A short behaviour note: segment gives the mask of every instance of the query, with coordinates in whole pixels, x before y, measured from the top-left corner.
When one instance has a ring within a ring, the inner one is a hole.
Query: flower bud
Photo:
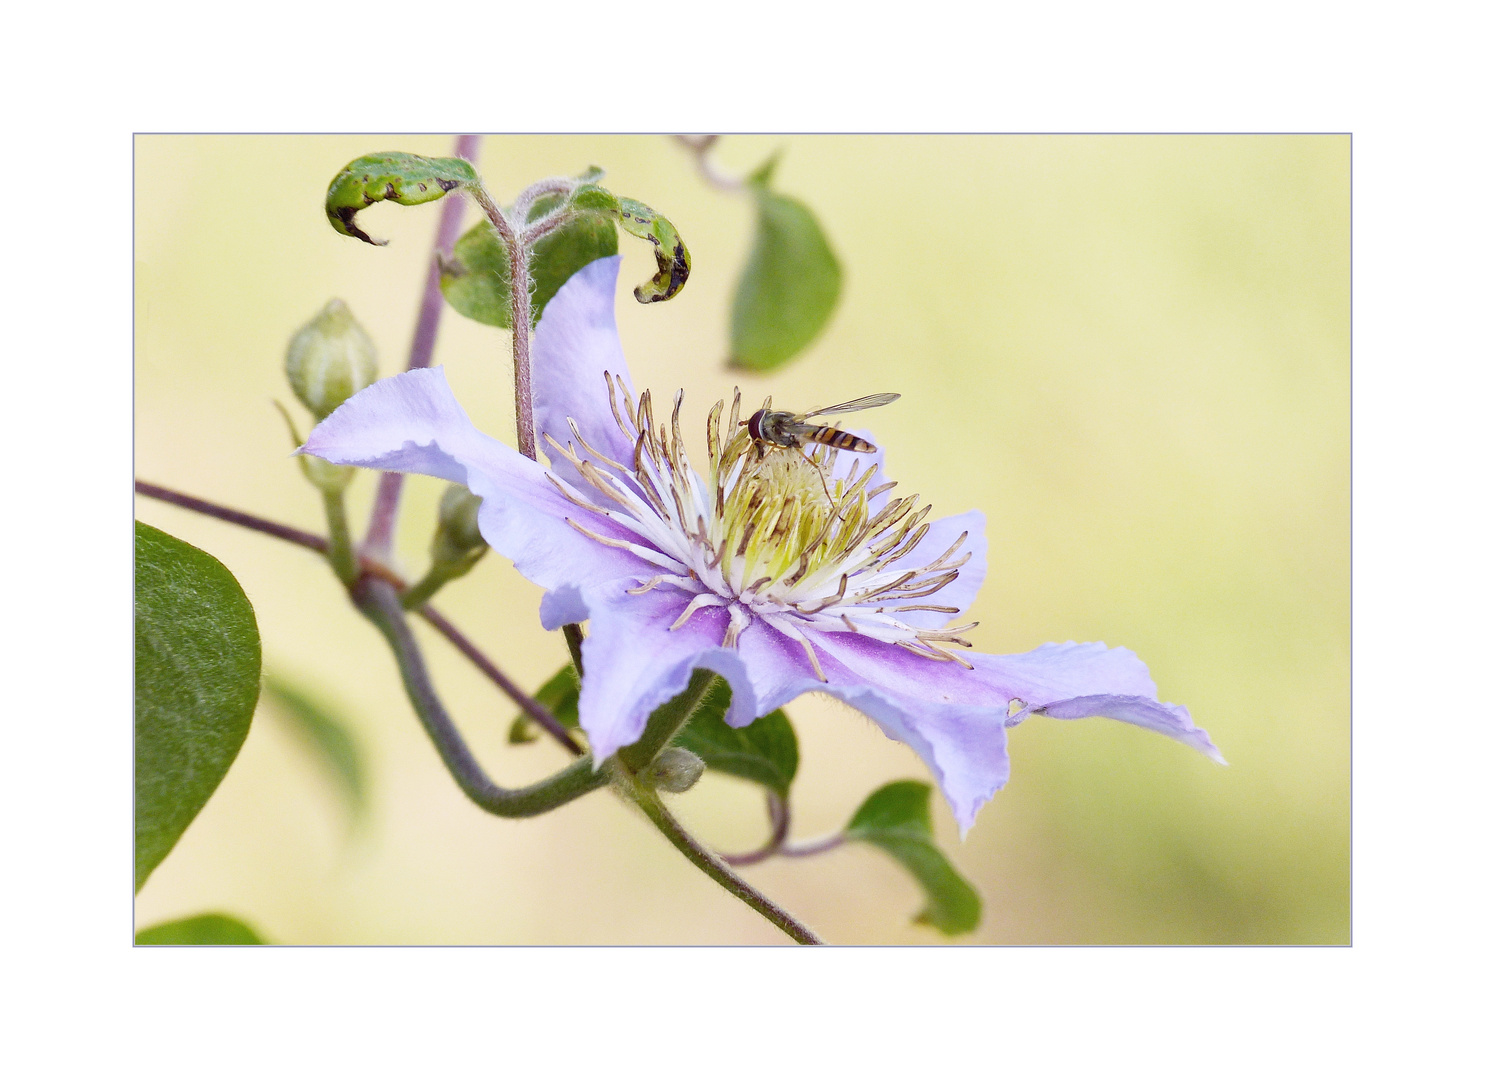
[[[483,550],[487,545],[478,527],[478,511],[482,500],[462,485],[450,484],[441,497],[438,512],[438,523],[430,548],[434,563],[441,564],[456,562],[476,550]]]
[[[705,761],[694,753],[678,747],[670,747],[661,752],[643,772],[640,779],[653,787],[671,793],[683,793],[695,785],[705,770]]]
[[[298,399],[321,421],[353,394],[375,381],[377,365],[374,346],[343,300],[331,299],[319,314],[300,329],[289,343],[285,368],[288,379]]]
[[[308,455],[301,455],[299,459],[303,473],[316,488],[328,494],[338,494],[344,491],[356,474],[356,468],[352,466],[339,465]]]

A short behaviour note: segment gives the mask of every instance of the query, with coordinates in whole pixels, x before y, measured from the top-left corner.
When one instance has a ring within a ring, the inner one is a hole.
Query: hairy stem
[[[370,578],[362,578],[351,593],[358,608],[383,634],[394,652],[405,688],[419,718],[447,768],[465,794],[482,809],[501,817],[532,817],[551,810],[610,783],[610,767],[593,768],[592,758],[586,755],[544,781],[519,789],[505,789],[494,783],[479,765],[434,691],[419,648],[408,625],[396,592],[387,583]]]
[[[518,450],[524,456],[536,461],[536,447],[530,361],[531,309],[530,250],[522,237],[509,247],[511,270],[510,291],[516,418]]]
[[[450,253],[457,239],[463,211],[463,201],[450,196],[444,200],[434,246],[425,280],[423,293],[407,364],[407,370],[427,367],[430,363],[440,324],[443,304],[440,282],[440,257]],[[380,477],[370,520],[362,549],[363,553],[383,560],[390,555],[404,475],[385,471]],[[479,135],[460,135],[456,141],[455,156],[472,161],[477,157],[480,140]]]
[[[626,767],[637,774],[652,762],[677,734],[696,714],[708,694],[723,685],[723,680],[711,671],[698,668],[693,673],[687,687],[677,696],[657,709],[651,714],[644,732],[638,741],[619,750],[618,756]]]
[[[690,836],[669,812],[657,794],[636,783],[627,769],[615,768],[616,786],[622,785],[622,789],[670,842],[690,861],[730,893],[762,915],[795,941],[802,944],[821,945],[826,943],[794,916],[759,892],[737,875],[719,858]]]
[[[570,177],[551,177],[529,185],[517,198],[512,207],[511,216],[517,227],[524,229],[531,209],[535,202],[545,195],[570,192],[578,183]]]

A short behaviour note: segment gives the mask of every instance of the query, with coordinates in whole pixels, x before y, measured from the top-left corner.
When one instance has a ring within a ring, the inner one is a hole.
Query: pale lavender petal
[[[928,532],[913,550],[890,567],[905,571],[927,566],[944,554],[963,532],[969,534],[948,562],[955,562],[968,553],[969,559],[958,571],[958,577],[930,596],[907,602],[958,608],[960,614],[937,612],[893,612],[894,616],[907,624],[928,629],[938,629],[961,617],[973,602],[986,576],[988,542],[986,536],[986,519],[981,511],[971,511],[932,522]],[[885,453],[868,429],[851,429],[878,447],[870,454],[839,453],[831,478],[846,479],[854,462],[859,461],[856,476],[875,464],[878,470],[868,486],[869,491],[889,482],[885,469]],[[869,504],[873,513],[880,511],[889,500],[907,494],[898,486],[875,496]]]
[[[910,625],[931,629],[940,629],[952,621],[958,622],[974,601],[986,577],[988,543],[985,532],[986,520],[982,511],[971,511],[932,522],[926,535],[909,554],[891,565],[889,569],[904,571],[918,569],[937,561],[964,533],[969,534],[946,562],[952,564],[968,554],[969,558],[957,571],[958,576],[934,593],[905,603],[953,607],[958,609],[958,614],[925,611],[911,612],[893,611],[894,616]]]
[[[532,581],[549,588],[568,583],[597,583],[619,577],[656,574],[658,555],[648,559],[592,540],[568,523],[569,518],[595,533],[635,543],[638,539],[618,528],[609,518],[582,509],[560,495],[541,465],[523,457],[504,444],[478,431],[454,398],[441,367],[410,371],[375,383],[348,400],[313,430],[301,451],[340,464],[431,475],[466,485],[483,499],[478,520],[483,537]]]
[[[815,687],[871,716],[889,736],[910,746],[928,765],[953,812],[963,836],[969,830],[980,806],[1004,786],[1010,774],[1005,733],[1006,699],[986,690],[971,671],[949,661],[934,661],[862,636],[836,633],[813,637],[830,683]]]
[[[739,637],[737,647],[751,683],[756,712],[746,714],[735,706],[729,710],[725,721],[734,727],[744,727],[757,717],[773,711],[806,692],[827,689],[815,675],[802,646],[760,620],[755,620]]]
[[[1101,643],[1048,644],[1025,654],[1004,657],[959,652],[975,668],[917,657],[899,648],[848,634],[820,634],[814,638],[819,652],[831,654],[825,669],[831,684],[823,689],[867,712],[892,735],[914,747],[933,770],[963,830],[967,830],[979,806],[1003,785],[1008,774],[1002,732],[1013,700],[1026,703],[1016,718],[1038,712],[1064,719],[1103,715],[1167,734],[1221,762],[1222,758],[1204,731],[1194,726],[1185,707],[1160,703],[1146,667],[1129,649],[1109,649]],[[850,689],[853,682],[861,682],[873,692]]]
[[[961,653],[984,679],[1007,698],[1018,698],[1032,708],[1038,708],[1056,701],[1097,694],[1126,695],[1153,699],[1157,697],[1157,690],[1145,664],[1129,649],[1122,647],[1110,648],[1101,642],[1079,643],[1070,641],[1062,643],[1049,643],[1023,654],[999,655]]]
[[[591,618],[589,633],[581,648],[585,672],[579,699],[579,722],[589,737],[595,763],[640,738],[650,713],[685,689],[695,668],[705,668],[724,676],[733,690],[733,708],[752,716],[758,715],[746,671],[737,650],[720,646],[729,619],[726,610],[717,606],[698,609],[679,629],[668,629],[684,611],[692,596],[668,589],[657,589],[633,597],[625,590],[632,582],[615,582],[605,586],[568,593],[562,602],[564,614],[579,614]]]
[[[1105,694],[1066,699],[1040,708],[1034,712],[1060,719],[1077,719],[1096,716],[1121,720],[1168,736],[1200,752],[1219,764],[1228,764],[1206,731],[1194,725],[1187,709],[1183,706],[1159,702],[1147,697]]]
[[[566,479],[571,468],[540,436],[545,433],[563,447],[573,444],[578,457],[592,458],[576,444],[568,419],[575,421],[584,439],[601,454],[619,463],[632,461],[634,444],[622,434],[613,416],[604,371],[629,385],[632,396],[637,400],[617,332],[615,317],[615,292],[621,257],[616,255],[592,262],[566,280],[545,308],[532,340],[532,370],[534,409],[540,447]]]
[[[999,695],[1007,694],[1023,703],[1008,719],[1008,727],[1017,725],[1030,715],[1043,714],[1065,720],[1099,716],[1125,721],[1169,736],[1225,765],[1224,758],[1204,730],[1194,725],[1185,706],[1159,702],[1158,692],[1145,664],[1127,647],[1108,648],[1103,643],[1048,643],[1028,653],[1006,656],[961,653]]]

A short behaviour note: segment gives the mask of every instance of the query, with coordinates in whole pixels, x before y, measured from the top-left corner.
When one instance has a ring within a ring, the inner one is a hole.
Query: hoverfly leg
[[[812,454],[801,451],[802,456],[814,467],[822,482],[822,486],[832,510],[839,510],[831,493],[828,482],[818,462]]]

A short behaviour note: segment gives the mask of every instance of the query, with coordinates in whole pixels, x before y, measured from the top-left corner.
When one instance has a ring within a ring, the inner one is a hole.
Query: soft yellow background
[[[1164,699],[1186,703],[1232,762],[1225,770],[1169,740],[1114,722],[1033,720],[1011,733],[1012,778],[961,845],[940,796],[932,804],[940,840],[986,901],[982,928],[963,940],[987,943],[1341,943],[1349,941],[1349,141],[1344,137],[724,137],[715,159],[738,173],[785,146],[775,183],[816,210],[847,272],[843,300],[822,338],[781,374],[737,377],[723,370],[729,297],[748,248],[752,212],[744,200],[706,187],[676,143],[652,137],[487,137],[478,162],[489,189],[505,202],[535,178],[604,165],[611,189],[647,201],[674,220],[692,251],[695,272],[675,302],[643,307],[621,296],[618,320],[635,380],[664,399],[684,385],[694,433],[708,404],[740,381],[746,398],[800,409],[875,391],[901,391],[903,400],[863,420],[886,447],[891,475],[948,514],[979,506],[990,518],[990,574],[972,612],[978,650],[1009,653],[1068,638],[1129,645],[1148,663]],[[338,702],[368,751],[374,792],[369,823],[354,832],[325,777],[275,713],[263,707],[228,779],[136,899],[138,925],[217,908],[245,917],[275,941],[293,943],[777,943],[783,936],[696,871],[606,791],[526,823],[489,818],[457,793],[403,699],[386,649],[312,553],[143,498],[138,517],[213,552],[236,574],[258,612],[266,664]],[[272,398],[293,402],[281,372],[287,339],[333,295],[345,299],[377,343],[386,375],[404,363],[439,207],[374,206],[361,221],[392,244],[379,250],[333,233],[321,212],[326,183],[353,156],[388,149],[446,155],[449,137],[149,137],[136,141],[137,467],[139,477],[321,532],[318,495],[302,480]],[[874,849],[844,849],[815,859],[766,862],[746,875],[833,942],[939,943],[936,932],[909,924],[920,903],[911,879]],[[814,696],[791,706],[803,753],[795,800],[798,837],[834,830],[878,784],[928,774],[919,759],[845,706]],[[538,686],[565,658],[560,636],[539,629],[536,589],[493,554],[438,604],[527,688]],[[553,744],[502,745],[512,706],[437,637],[424,638],[448,704],[497,781],[533,781],[567,759]],[[512,442],[508,336],[446,312],[436,357],[477,423]],[[671,804],[695,832],[725,850],[754,846],[766,831],[758,789],[714,775]],[[410,480],[398,550],[407,573],[422,572],[437,482]],[[654,272],[646,243],[624,238],[623,289]],[[374,482],[362,476],[349,493],[353,520],[363,522]]]

